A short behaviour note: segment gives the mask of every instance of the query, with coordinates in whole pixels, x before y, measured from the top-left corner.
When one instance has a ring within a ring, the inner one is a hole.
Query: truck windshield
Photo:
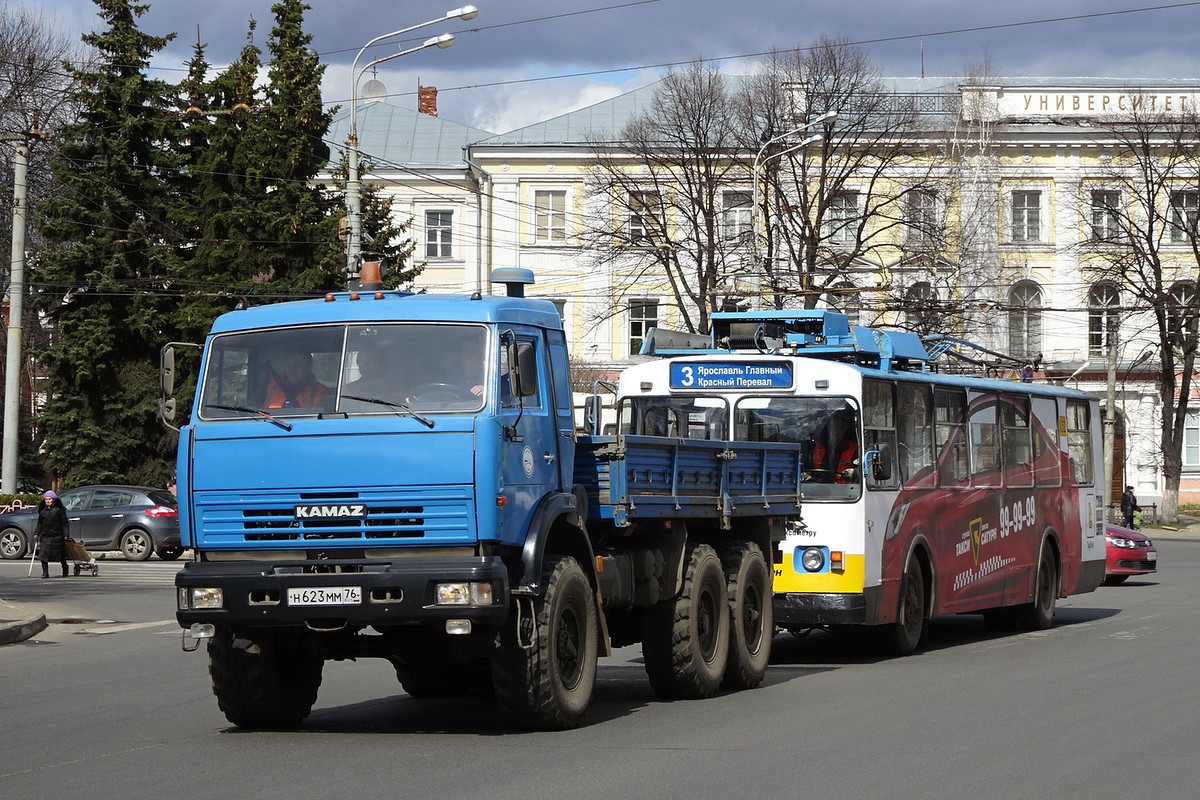
[[[274,417],[312,415],[328,412],[386,415],[402,413],[474,412],[482,408],[487,394],[487,328],[478,325],[414,323],[332,325],[226,334],[213,339],[203,376],[200,416],[207,419],[263,419],[252,411],[265,411]]]

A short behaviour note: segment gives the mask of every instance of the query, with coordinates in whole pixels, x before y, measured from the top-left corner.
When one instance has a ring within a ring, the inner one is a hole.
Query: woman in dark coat
[[[55,492],[51,490],[45,492],[43,501],[38,504],[38,514],[35,532],[38,542],[38,552],[42,567],[42,578],[49,578],[48,564],[52,561],[61,562],[63,578],[69,575],[66,556],[65,539],[67,535],[68,523],[66,512],[59,501]]]

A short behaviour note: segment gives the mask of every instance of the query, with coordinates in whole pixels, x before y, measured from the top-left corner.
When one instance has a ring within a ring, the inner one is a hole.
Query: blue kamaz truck
[[[551,302],[522,297],[527,270],[507,270],[509,296],[408,294],[365,285],[357,291],[230,312],[217,319],[203,346],[194,403],[185,424],[174,426],[175,344],[164,347],[160,417],[179,432],[178,486],[182,541],[194,554],[177,575],[177,614],[187,650],[206,640],[212,685],[221,710],[234,725],[248,728],[298,726],[316,702],[324,661],[376,657],[391,662],[405,691],[416,697],[455,696],[490,686],[499,705],[526,728],[555,729],[578,725],[591,701],[599,656],[640,641],[651,686],[664,698],[697,698],[759,684],[766,670],[772,636],[771,559],[800,503],[800,458],[793,444],[730,442],[728,412],[717,402],[682,402],[659,380],[666,360],[630,367],[621,381],[636,396],[617,400],[626,417],[675,419],[671,435],[644,435],[628,421],[611,437],[578,433],[573,422],[568,352],[560,317]]]

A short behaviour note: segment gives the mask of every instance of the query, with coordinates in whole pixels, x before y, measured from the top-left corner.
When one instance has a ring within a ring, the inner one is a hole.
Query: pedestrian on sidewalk
[[[1127,486],[1121,501],[1122,525],[1127,528],[1137,530],[1134,523],[1135,512],[1140,512],[1140,507],[1137,502],[1132,486]]]
[[[43,499],[37,506],[37,521],[35,529],[35,541],[42,567],[42,578],[49,578],[49,563],[54,560],[61,563],[63,577],[67,577],[69,573],[66,556],[65,540],[68,528],[68,519],[64,508],[53,490],[49,490],[44,493]]]

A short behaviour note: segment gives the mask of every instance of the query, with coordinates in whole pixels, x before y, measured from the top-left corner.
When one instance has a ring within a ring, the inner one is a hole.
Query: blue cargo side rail
[[[621,527],[639,519],[666,518],[719,519],[723,528],[729,528],[731,518],[742,516],[796,515],[801,501],[801,451],[796,445],[766,442],[733,442],[622,434],[617,436],[580,436],[576,448],[575,481],[588,488],[588,521],[604,521]]]

